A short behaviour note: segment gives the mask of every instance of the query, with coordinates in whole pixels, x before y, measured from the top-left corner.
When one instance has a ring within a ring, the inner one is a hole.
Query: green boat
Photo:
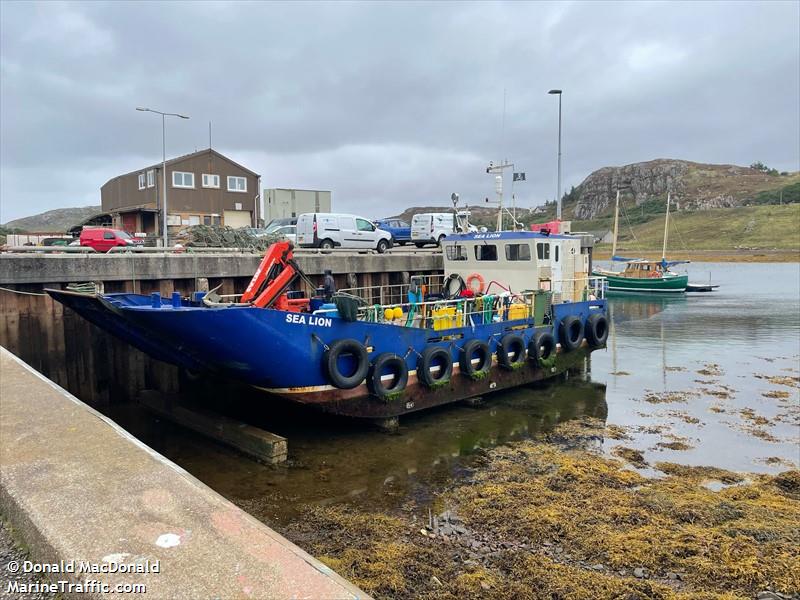
[[[663,293],[674,294],[685,293],[688,285],[688,275],[673,272],[668,268],[675,265],[687,263],[690,261],[667,261],[666,257],[669,217],[670,197],[668,193],[662,259],[659,261],[625,258],[616,255],[619,209],[619,191],[617,191],[612,252],[612,261],[625,262],[625,270],[617,271],[595,268],[592,275],[605,277],[607,281],[607,289],[609,293],[636,293],[659,294]]]
[[[640,260],[627,260],[625,269],[620,272],[601,269],[595,269],[593,274],[607,278],[607,288],[609,292],[666,293],[685,293],[688,282],[688,275],[675,273],[664,267],[674,263],[658,261]]]

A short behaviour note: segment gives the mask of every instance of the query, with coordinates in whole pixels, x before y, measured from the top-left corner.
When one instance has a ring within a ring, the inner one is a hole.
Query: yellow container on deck
[[[528,309],[528,305],[519,303],[514,303],[509,306],[508,313],[508,320],[514,320],[525,319],[529,317]]]
[[[442,308],[437,308],[432,311],[433,325],[434,330],[448,329],[456,326],[456,307],[440,307]]]

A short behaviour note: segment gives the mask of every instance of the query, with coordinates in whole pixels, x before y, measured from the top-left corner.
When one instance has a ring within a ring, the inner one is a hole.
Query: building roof
[[[207,148],[198,151],[173,158],[167,159],[166,164],[168,166],[187,159],[206,154],[212,154],[231,163],[258,178],[259,174],[247,168],[226,156],[211,148]],[[113,177],[106,182],[103,187],[118,178],[140,173],[152,169],[157,169],[162,167],[162,162],[150,165]]]

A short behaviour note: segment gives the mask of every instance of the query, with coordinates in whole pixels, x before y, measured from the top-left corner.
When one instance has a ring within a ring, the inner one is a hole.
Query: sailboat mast
[[[618,189],[616,193],[615,215],[613,236],[612,253],[612,261],[616,254],[618,235],[619,211],[619,198],[620,194]]]
[[[662,255],[662,261],[666,261],[666,254],[668,238],[669,209],[670,207],[670,194],[668,191],[667,206],[665,220],[665,225],[663,246]]]

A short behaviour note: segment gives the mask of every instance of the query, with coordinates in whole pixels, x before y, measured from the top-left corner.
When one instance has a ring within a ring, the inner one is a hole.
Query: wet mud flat
[[[487,450],[477,459],[472,475],[440,492],[431,508],[410,501],[393,513],[365,511],[355,503],[308,507],[302,519],[295,520],[281,531],[333,568],[378,598],[612,598],[679,598],[796,597],[800,591],[800,470],[787,470],[776,475],[738,473],[717,468],[685,466],[667,462],[654,464],[655,475],[645,476],[603,453],[601,441],[609,435],[604,421],[587,417],[560,424],[548,434]]]

